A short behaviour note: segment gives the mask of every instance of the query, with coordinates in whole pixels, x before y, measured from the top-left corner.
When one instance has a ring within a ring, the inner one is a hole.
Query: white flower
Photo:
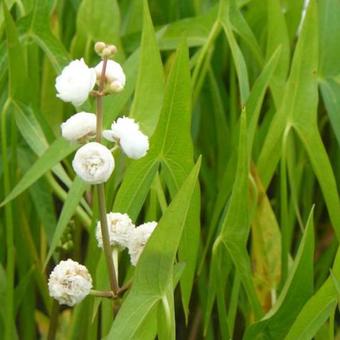
[[[122,249],[126,248],[128,244],[130,233],[134,230],[135,226],[127,214],[115,213],[110,213],[106,214],[107,218],[108,227],[110,243],[113,247],[118,247]],[[103,244],[101,228],[101,222],[97,222],[96,235],[98,246],[102,248]]]
[[[123,151],[129,158],[136,159],[143,158],[141,157],[145,156],[149,148],[149,142],[148,137],[141,132],[142,131],[138,131],[134,133],[126,136],[120,140],[120,145]]]
[[[72,164],[74,169],[78,176],[82,178],[86,182],[93,184],[97,184],[106,182],[112,174],[115,164],[114,159],[109,149],[108,149],[103,145],[96,142],[92,142],[82,146],[82,147],[78,149],[73,160]]]
[[[136,266],[136,265],[143,250],[149,238],[156,227],[157,226],[157,222],[148,222],[143,224],[132,230],[130,234],[128,246],[128,249],[132,265]]]
[[[72,306],[80,302],[89,294],[92,287],[92,279],[86,267],[82,265],[75,261],[68,259],[68,260],[60,262],[53,270],[50,275],[48,282],[48,287],[50,296],[57,300],[61,304]]]
[[[104,138],[110,141],[115,141],[119,143],[124,153],[129,157],[134,159],[138,159],[144,156],[147,152],[149,148],[149,140],[147,136],[140,131],[139,125],[134,119],[126,117],[122,117],[117,119],[117,121],[112,123],[111,130],[106,130],[102,133]]]
[[[75,141],[79,140],[83,138],[92,136],[96,134],[96,115],[92,113],[84,112],[79,112],[72,116],[64,122],[61,125],[62,136],[66,139],[70,141]]]
[[[88,67],[85,63],[83,59],[75,60],[71,62],[65,67],[60,75],[56,79],[55,85],[57,92],[57,97],[66,102],[71,102],[73,105],[78,106],[85,102],[87,99],[89,94],[95,85],[96,81],[96,73],[94,69]]]
[[[125,86],[126,81],[126,77],[124,72],[120,64],[112,60],[108,60],[107,62],[105,74],[106,82],[105,89],[109,92],[118,92],[122,91]],[[99,83],[99,80],[101,76],[103,64],[102,60],[95,68],[97,79],[97,83]]]

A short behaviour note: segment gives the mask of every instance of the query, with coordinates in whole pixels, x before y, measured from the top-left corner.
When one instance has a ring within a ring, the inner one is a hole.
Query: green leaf
[[[308,92],[305,93],[306,97],[300,99],[307,100],[310,106],[302,107],[298,110],[293,111],[291,117],[293,122],[293,126],[301,140],[307,152],[315,174],[319,182],[335,232],[339,241],[340,239],[340,204],[339,195],[336,182],[334,177],[333,170],[319,132],[317,118],[318,92],[316,75],[318,56],[318,45],[317,32],[318,26],[316,22],[317,18],[316,5],[313,0],[309,6],[309,17],[306,18],[305,25],[313,25],[306,35],[308,43],[313,46],[308,56],[312,62],[310,71],[305,77],[304,81],[309,83]],[[313,45],[309,42],[313,40]],[[305,62],[303,59],[301,63]]]
[[[317,87],[318,43],[318,39],[317,10],[315,1],[313,0],[310,3],[295,53],[291,72],[281,106],[273,119],[258,161],[258,170],[266,188],[273,175],[274,170],[281,154],[281,143],[283,136],[285,130],[293,126],[296,130],[307,151],[315,173],[320,184],[334,228],[336,232],[338,239],[340,239],[340,203],[332,168],[318,130],[317,119],[318,92]]]
[[[15,198],[27,189],[31,185],[49,170],[58,163],[75,150],[79,146],[76,144],[72,144],[64,139],[60,138],[55,141],[33,165],[25,174],[16,186],[12,190],[10,193],[0,205],[0,207],[3,206]]]
[[[17,98],[22,100],[27,97],[26,80],[27,80],[26,73],[26,62],[23,48],[19,41],[18,33],[13,19],[6,6],[4,1],[2,7],[4,12],[6,32],[7,44],[9,79],[8,83],[9,87],[9,98]],[[17,66],[20,65],[20,68]]]
[[[321,80],[319,84],[322,96],[326,107],[330,122],[339,145],[340,145],[340,99],[338,94],[340,93],[340,84],[334,78],[330,78],[326,80]]]
[[[339,22],[340,9],[339,4],[337,0],[330,0],[326,1],[321,1],[319,4],[320,36],[320,51],[319,74],[323,79],[334,76],[338,75],[340,72],[340,61],[339,57],[340,51],[339,41],[340,37],[340,20]]]
[[[156,130],[150,141],[150,149],[147,155],[142,159],[132,163],[126,173],[123,182],[115,200],[113,211],[128,212],[134,218],[136,218],[143,204],[152,182],[160,164],[162,165],[162,174],[169,189],[170,195],[174,196],[193,166],[193,150],[191,136],[191,95],[188,51],[183,43],[177,51],[176,60],[170,73],[166,88],[162,110]],[[186,264],[181,281],[183,305],[187,312],[192,287],[196,261],[199,237],[199,193],[197,188],[194,197],[194,203],[191,207],[183,234],[178,258]]]
[[[239,87],[241,100],[241,107],[245,104],[249,94],[249,79],[248,75],[247,66],[244,57],[233,32],[231,22],[231,2],[223,0],[220,3],[219,15],[218,15],[225,32],[230,48],[236,70],[239,83]]]
[[[80,33],[88,37],[93,41],[103,41],[108,42],[108,36],[110,42],[116,42],[117,36],[120,26],[120,13],[118,4],[116,0],[103,0],[99,2],[94,0],[83,0],[79,8],[77,18],[77,33]]]
[[[118,338],[123,340],[128,339],[134,339],[134,335],[153,308],[162,298],[167,292],[169,285],[172,286],[173,274],[173,267],[176,255],[193,196],[196,185],[200,164],[199,160],[163,215],[157,227],[151,236],[138,262],[135,273],[133,286],[122,306],[106,339],[111,339]]]
[[[321,327],[328,318],[332,312],[337,303],[337,298],[329,293],[335,288],[332,288],[333,282],[327,280],[320,290],[308,302],[296,320],[285,339],[288,340],[297,340],[312,339],[315,334]]]
[[[340,38],[340,23],[338,19],[340,14],[340,8],[338,2],[334,0],[319,3],[320,31],[320,57],[319,66],[320,86],[321,92],[333,130],[340,146],[340,102],[339,97],[340,85],[337,78],[340,73],[340,62],[339,58],[340,48],[338,42]]]
[[[175,318],[174,299],[173,292],[174,288],[172,284],[169,285],[166,292],[161,298],[161,300],[158,304],[158,340],[176,340],[176,327]]]
[[[231,261],[226,266],[224,262],[223,264],[222,258],[229,259],[228,254],[225,254],[226,251],[221,242],[215,242],[212,249],[212,254],[210,263],[209,268],[209,280],[208,285],[206,302],[204,320],[204,334],[206,335],[209,326],[212,320],[212,316],[211,316],[215,300],[216,300],[219,307],[219,301],[223,298],[224,290],[228,276],[231,270]],[[229,334],[228,326],[228,322],[222,324],[222,320],[219,321],[223,330],[221,333],[225,335]],[[219,315],[221,314],[219,308]],[[223,338],[229,338],[229,336],[225,337]]]
[[[41,222],[44,226],[47,238],[50,241],[52,238],[56,223],[55,209],[52,192],[45,178],[41,178],[34,183],[34,184],[30,186],[29,191],[33,204],[36,210]],[[25,150],[18,149],[18,162],[20,167],[23,171],[27,171],[31,166],[34,157],[31,157],[31,153]]]
[[[143,132],[150,136],[152,135],[157,124],[161,107],[163,97],[164,85],[164,79],[162,63],[149,11],[147,1],[145,0],[144,3],[144,17],[139,66],[138,76],[133,104],[132,105],[130,116],[140,123]]]
[[[201,46],[206,42],[210,32],[212,26],[216,18],[217,8],[215,7],[202,16],[198,16],[190,18],[187,18],[170,23],[162,28],[157,34],[158,38],[159,44],[160,49],[164,50],[175,49],[183,39],[186,39],[189,47],[197,46]]]
[[[124,71],[126,76],[126,84],[123,91],[112,96],[108,96],[104,98],[104,110],[103,127],[109,127],[126,105],[132,95],[135,88],[138,70],[139,50],[137,50],[127,59],[123,66]]]
[[[263,54],[254,34],[250,27],[248,23],[245,19],[238,5],[236,0],[229,0],[230,5],[230,22],[235,32],[240,35],[240,36],[245,42],[247,44],[260,65],[262,65],[264,61]]]
[[[56,248],[59,244],[61,238],[66,227],[74,213],[86,189],[88,188],[88,184],[81,179],[81,178],[77,176],[71,186],[59,217],[58,223],[55,229],[52,240],[50,243],[49,251],[45,260],[45,267],[48,262]]]
[[[297,253],[294,263],[287,280],[278,300],[274,306],[266,315],[262,320],[249,327],[245,335],[245,339],[283,339],[288,332],[297,315],[313,292],[313,278],[314,234],[313,209],[307,221],[306,228]]]
[[[238,149],[238,157],[235,180],[233,186],[231,197],[228,205],[228,209],[222,223],[221,231],[215,242],[222,240],[227,250],[231,257],[235,267],[241,278],[242,283],[246,291],[248,298],[256,317],[260,316],[262,312],[259,302],[257,298],[251,273],[250,262],[246,247],[249,234],[248,190],[249,164],[247,146],[247,138],[246,115],[244,110],[241,115],[240,126],[239,144]]]
[[[310,124],[303,125],[305,126],[300,125],[296,126],[297,132],[307,152],[315,174],[320,185],[327,208],[337,239],[340,240],[340,204],[339,195],[336,182],[330,161],[328,157],[327,152],[323,143],[317,127]]]
[[[26,142],[36,155],[41,156],[48,149],[49,145],[43,132],[36,118],[31,109],[20,103],[14,101],[13,103],[15,110],[15,119],[17,126],[19,130]],[[64,184],[68,186],[71,184],[71,180],[61,165],[58,164],[52,168],[53,171]]]
[[[278,47],[273,54],[264,67],[261,73],[255,82],[251,91],[248,99],[246,103],[246,109],[249,117],[248,136],[248,140],[249,150],[252,150],[253,143],[263,102],[267,87],[272,79],[274,73],[277,67],[280,56],[281,56],[282,48]]]
[[[310,6],[304,22],[304,26],[298,41],[292,62],[291,71],[286,86],[281,104],[276,113],[271,123],[257,163],[259,173],[265,188],[267,188],[279,159],[281,154],[281,143],[285,129],[290,127],[292,119],[293,113],[300,114],[303,112],[315,112],[317,103],[317,94],[315,86],[315,71],[317,67],[317,52],[318,48],[316,8],[315,1],[311,0]]]
[[[34,0],[34,3],[32,13],[20,23],[21,30],[25,32],[24,38],[32,38],[35,42],[47,55],[54,68],[57,72],[61,71],[62,67],[69,62],[70,58],[64,47],[58,39],[52,34],[49,21],[52,2],[43,0]]]
[[[281,46],[281,51],[278,64],[271,82],[271,90],[276,107],[279,107],[284,89],[289,68],[290,54],[290,44],[286,20],[279,0],[267,0],[266,2],[268,26],[267,27],[268,36],[266,50],[267,59]]]
[[[154,178],[158,170],[159,162],[147,156],[140,160],[133,162],[126,171],[123,182],[117,194],[113,207],[113,211],[120,212],[126,212],[134,220],[136,219],[142,207]]]

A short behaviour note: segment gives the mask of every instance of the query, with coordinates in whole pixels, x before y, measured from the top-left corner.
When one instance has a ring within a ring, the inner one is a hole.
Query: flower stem
[[[95,290],[91,290],[90,293],[90,295],[92,295],[96,297],[100,297],[113,298],[115,297],[112,291],[105,291]]]
[[[55,300],[53,300],[52,309],[49,326],[47,339],[50,340],[54,340],[56,339],[56,335],[58,324],[59,309],[59,305],[57,301]]]
[[[107,63],[107,58],[103,58],[103,65],[99,83],[99,87],[98,92],[96,96],[96,113],[97,117],[96,128],[96,142],[101,143],[102,136],[103,118],[103,100],[102,95],[104,87],[105,79],[105,75]]]
[[[106,206],[104,184],[99,184],[95,186],[97,187],[99,207],[101,230],[103,243],[103,247],[110,281],[110,286],[113,292],[113,295],[116,296],[119,288],[114,266],[113,260],[111,254],[111,248],[110,244],[108,228],[106,214]],[[103,99],[102,95],[104,87],[106,67],[107,63],[107,58],[103,58],[103,65],[99,85],[98,93],[96,97],[96,115],[97,119],[96,126],[96,142],[101,143],[102,136],[103,114]]]
[[[104,184],[98,184],[97,187],[99,204],[100,216],[100,221],[104,252],[108,270],[111,289],[116,296],[119,288],[116,275],[113,261],[111,253],[111,248],[110,244],[108,228],[106,214],[106,206],[105,197]]]

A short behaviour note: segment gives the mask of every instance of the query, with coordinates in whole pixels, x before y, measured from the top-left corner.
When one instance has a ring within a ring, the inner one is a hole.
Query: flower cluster
[[[92,288],[92,279],[86,267],[68,258],[66,261],[62,261],[54,268],[49,277],[48,286],[50,296],[57,300],[61,304],[72,306],[82,301],[90,292]],[[109,233],[110,243],[112,247],[116,247],[120,250],[127,248],[130,256],[131,265],[136,266],[146,244],[149,238],[157,225],[157,222],[147,222],[136,227],[127,214],[115,213],[110,212],[107,216],[107,220],[109,228]],[[103,248],[103,243],[100,222],[97,222],[96,235],[99,248]]]
[[[117,144],[127,156],[133,159],[138,159],[145,156],[149,148],[149,139],[141,130],[139,125],[134,119],[126,117],[119,118],[111,124],[111,130],[105,130],[100,137],[102,127],[97,125],[101,120],[97,116],[103,114],[100,110],[96,114],[82,111],[75,114],[61,124],[61,134],[67,140],[84,144],[76,151],[72,164],[77,175],[89,184],[98,184],[106,182],[110,178],[115,166],[115,161],[111,150],[99,142],[102,136],[109,141]],[[109,95],[123,90],[126,82],[126,78],[122,67],[115,61],[108,59],[116,53],[116,47],[99,41],[95,46],[95,51],[104,59],[93,68],[88,67],[83,59],[73,61],[67,65],[56,79],[55,85],[57,92],[57,97],[78,107],[86,101],[92,92],[97,98],[98,103],[103,95]],[[101,223],[97,222],[96,236],[99,247],[103,248],[110,261],[110,247],[121,250],[128,248],[132,265],[136,265],[146,243],[158,223],[150,222],[136,227],[127,214],[116,213],[112,212],[106,215],[109,239],[103,237]],[[91,292],[92,286],[92,279],[86,267],[72,260],[68,259],[59,263],[51,272],[48,283],[49,294],[61,304],[73,306],[81,301]],[[114,284],[112,284],[112,293],[116,293]],[[101,205],[105,207],[105,198]],[[105,214],[100,217],[105,221]],[[99,89],[94,89],[97,83]],[[95,136],[97,141],[91,141]],[[99,291],[92,291],[94,295]]]
[[[116,247],[121,250],[128,248],[131,264],[135,266],[149,238],[157,225],[157,222],[148,222],[136,227],[127,214],[115,213],[112,212],[106,215],[109,232],[110,243],[112,247]],[[99,247],[103,247],[103,245],[100,222],[97,222],[96,236]]]
[[[122,91],[126,82],[126,78],[123,70],[120,64],[107,58],[114,55],[116,49],[113,45],[109,45],[99,42],[95,47],[98,54],[106,58],[105,65],[103,60],[93,68],[88,67],[83,59],[73,61],[63,69],[61,73],[56,79],[57,97],[66,102],[70,102],[76,106],[83,104],[94,89],[95,85],[99,85],[101,79],[104,79],[104,87],[99,95],[106,95]],[[107,147],[95,142],[91,142],[80,147],[76,153],[72,163],[74,169],[78,176],[90,184],[98,184],[106,182],[110,177],[114,169],[114,159],[111,152]],[[149,148],[149,141],[147,136],[142,133],[137,122],[130,118],[123,117],[112,123],[111,130],[105,130],[102,136],[110,141],[116,142],[127,156],[133,159],[138,159],[145,156]],[[61,124],[61,132],[63,137],[68,140],[74,142],[87,142],[92,138],[96,136],[97,126],[97,119],[96,114],[82,111],[77,113]]]

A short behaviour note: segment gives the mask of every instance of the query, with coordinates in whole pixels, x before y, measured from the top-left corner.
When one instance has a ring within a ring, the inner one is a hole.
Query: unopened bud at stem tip
[[[101,54],[102,54],[103,50],[106,48],[106,44],[103,42],[100,41],[95,44],[95,49],[96,53]]]
[[[108,48],[110,49],[111,55],[112,57],[117,51],[117,50],[116,46],[112,45],[109,45]]]
[[[105,47],[102,51],[101,55],[103,56],[101,57],[105,57],[107,58],[111,56],[111,51],[110,47]]]

